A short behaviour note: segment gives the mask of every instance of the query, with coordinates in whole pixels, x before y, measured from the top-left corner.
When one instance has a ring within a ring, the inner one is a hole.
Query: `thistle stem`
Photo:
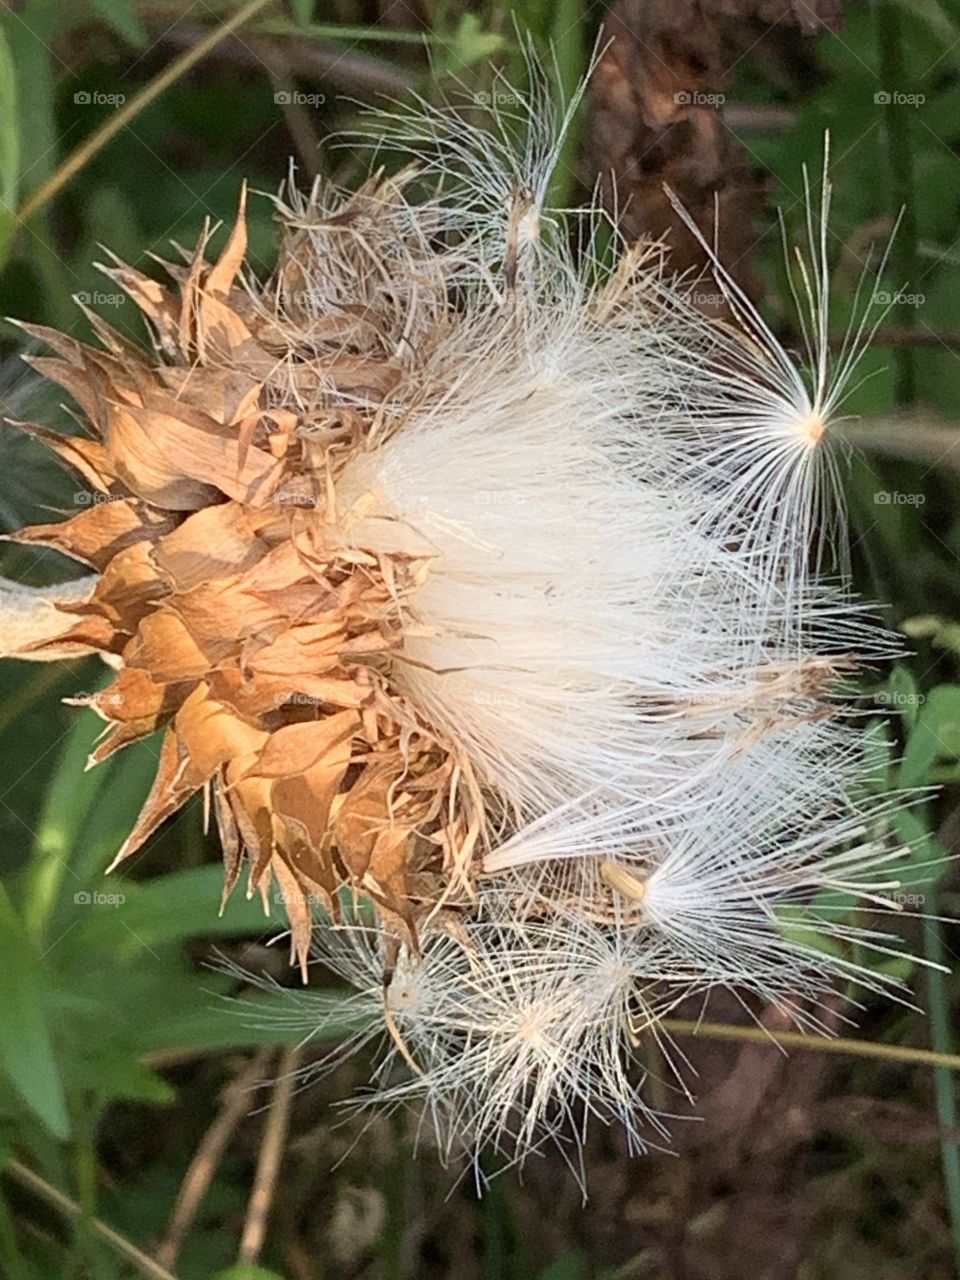
[[[8,1159],[1,1168],[11,1179],[68,1218],[75,1219],[81,1214],[80,1205],[17,1159]],[[110,1245],[144,1276],[152,1280],[176,1280],[175,1276],[144,1253],[129,1240],[100,1220],[94,1218],[91,1224],[93,1232]]]
[[[165,1237],[156,1252],[156,1261],[163,1266],[174,1266],[180,1250],[212,1181],[232,1135],[250,1109],[252,1094],[260,1082],[270,1056],[269,1050],[263,1049],[247,1064],[245,1068],[225,1089],[221,1109],[197,1148],[181,1186]]]
[[[238,1254],[238,1264],[251,1266],[257,1262],[265,1242],[267,1222],[273,1201],[285,1148],[296,1072],[300,1056],[299,1045],[285,1050],[281,1056],[262,1143]]]
[[[955,1071],[960,1070],[960,1055],[935,1050],[885,1044],[881,1042],[859,1040],[852,1038],[821,1038],[798,1032],[779,1031],[774,1034],[762,1028],[684,1019],[664,1019],[660,1025],[670,1034],[701,1036],[708,1038],[765,1044],[771,1047],[792,1047],[828,1053],[851,1055],[897,1062],[948,1068]]]

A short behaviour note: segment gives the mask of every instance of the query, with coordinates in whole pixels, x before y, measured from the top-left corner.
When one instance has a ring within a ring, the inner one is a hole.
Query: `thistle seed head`
[[[209,227],[161,282],[118,262],[104,269],[145,314],[154,344],[141,351],[91,313],[99,347],[34,325],[24,328],[56,353],[35,363],[77,401],[88,434],[44,437],[97,497],[77,516],[21,530],[18,540],[61,550],[98,575],[55,601],[62,625],[15,633],[20,657],[99,651],[118,668],[114,681],[90,701],[107,724],[92,763],[159,729],[164,739],[156,783],[116,863],[123,862],[196,791],[209,793],[220,830],[228,894],[246,866],[248,893],[280,886],[303,976],[312,945],[311,903],[325,903],[315,953],[357,991],[351,1009],[384,1031],[376,1081],[384,1103],[421,1106],[445,1155],[491,1147],[517,1158],[556,1141],[573,1166],[590,1122],[621,1123],[637,1150],[666,1132],[641,1094],[645,1045],[669,1046],[660,1021],[682,999],[724,986],[776,1004],[817,1028],[817,1003],[838,977],[882,989],[896,982],[864,965],[864,953],[894,947],[884,935],[849,923],[851,901],[890,906],[896,856],[884,833],[892,803],[870,793],[862,737],[843,709],[844,674],[890,644],[810,554],[838,477],[830,432],[871,325],[862,319],[835,368],[828,363],[826,229],[830,185],[810,215],[810,258],[801,262],[807,366],[799,368],[717,262],[733,322],[707,321],[692,311],[662,245],[625,245],[594,203],[572,215],[548,207],[551,180],[572,108],[556,117],[536,79],[532,97],[478,127],[433,106],[377,115],[373,132],[412,161],[393,175],[376,169],[356,192],[289,186],[276,201],[281,243],[276,271],[259,281],[246,263],[246,194],[223,250],[212,258]],[[277,1014],[310,1037],[325,1017],[309,995],[284,996]],[[599,246],[606,235],[620,256],[604,273]]]

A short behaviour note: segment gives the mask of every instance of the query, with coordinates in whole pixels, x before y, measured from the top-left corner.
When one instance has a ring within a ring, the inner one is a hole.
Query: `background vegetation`
[[[0,1271],[8,1280],[115,1280],[136,1275],[199,1280],[450,1277],[507,1278],[953,1276],[960,1258],[960,1162],[953,1068],[909,1059],[910,1048],[951,1054],[960,980],[904,967],[919,1008],[867,1007],[859,1019],[874,1056],[796,1048],[787,1064],[768,1046],[700,1038],[683,1042],[699,1072],[704,1126],[681,1125],[676,1156],[628,1162],[611,1134],[590,1147],[591,1202],[583,1208],[559,1165],[544,1160],[521,1188],[510,1173],[482,1200],[426,1154],[414,1164],[403,1120],[342,1121],[330,1105],[363,1082],[363,1063],[346,1064],[316,1088],[292,1097],[283,1077],[304,1056],[224,1001],[232,982],[206,965],[218,948],[242,965],[288,980],[260,906],[236,894],[218,919],[220,869],[198,805],[188,806],[119,877],[102,875],[133,819],[157,764],[154,743],[134,747],[89,774],[82,767],[99,726],[91,712],[61,705],[104,679],[97,663],[36,667],[6,662],[0,666]],[[352,157],[324,142],[355,108],[340,98],[441,92],[452,76],[489,89],[491,60],[509,71],[519,65],[512,19],[555,48],[560,82],[569,88],[583,72],[605,8],[582,0],[372,6],[359,0],[0,0],[0,310],[88,336],[75,296],[142,340],[133,311],[92,264],[110,251],[144,269],[174,241],[192,245],[204,218],[230,220],[242,177],[272,192],[295,156],[301,176],[352,173]],[[775,55],[763,40],[743,53],[725,114],[769,198],[798,226],[801,165],[819,166],[825,128],[833,134],[838,333],[842,334],[867,242],[886,238],[905,207],[885,290],[893,300],[851,409],[862,414],[848,481],[857,584],[909,638],[911,653],[888,680],[864,681],[880,785],[946,784],[925,806],[898,821],[919,865],[954,851],[960,759],[960,424],[960,0],[883,0],[849,4],[845,28]],[[73,504],[72,487],[36,444],[5,427],[0,435],[0,521],[6,530]],[[952,919],[958,902],[956,869],[939,861],[906,908],[902,929],[918,953],[955,964],[956,931],[942,920],[917,921],[911,908]],[[58,394],[39,390],[15,359],[24,335],[4,326],[0,395],[6,415],[55,422]],[[791,332],[773,213],[758,219],[754,262],[773,323]],[[65,572],[55,555],[6,547],[0,557],[5,575],[42,584]],[[274,241],[269,201],[255,199],[250,218],[253,261],[268,270]],[[581,187],[591,183],[586,106],[569,154]],[[267,1231],[248,1202],[253,1182],[274,1189]]]

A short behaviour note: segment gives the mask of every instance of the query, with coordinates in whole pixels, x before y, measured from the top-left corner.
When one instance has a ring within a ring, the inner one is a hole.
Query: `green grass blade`
[[[960,1146],[955,1137],[958,1121],[958,1114],[955,1083],[952,1071],[938,1066],[934,1071],[935,1097],[939,1124],[943,1134],[940,1141],[942,1170],[953,1245],[957,1267],[960,1272]],[[936,968],[929,968],[927,979],[931,1036],[934,1050],[948,1054],[953,1051],[946,975]],[[924,919],[924,941],[926,958],[934,964],[945,964],[945,950],[939,921],[934,917],[938,914],[936,893],[930,892],[925,905],[929,914]]]

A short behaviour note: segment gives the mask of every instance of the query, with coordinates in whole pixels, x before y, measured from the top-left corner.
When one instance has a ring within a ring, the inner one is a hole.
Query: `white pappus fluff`
[[[829,175],[817,205],[807,185],[809,256],[798,256],[804,361],[799,366],[717,261],[712,266],[730,309],[722,323],[695,314],[660,245],[623,245],[595,201],[571,214],[544,207],[570,111],[558,116],[535,71],[533,93],[505,116],[494,104],[485,127],[424,103],[375,116],[370,132],[420,163],[422,195],[399,180],[390,198],[391,239],[361,245],[362,218],[348,255],[315,210],[328,197],[288,195],[283,215],[311,239],[313,277],[305,282],[321,313],[385,292],[397,312],[395,352],[405,375],[384,406],[382,427],[336,477],[337,503],[360,521],[382,521],[430,552],[423,583],[404,600],[406,641],[391,661],[394,683],[472,763],[488,812],[469,904],[440,906],[421,925],[418,950],[358,916],[320,933],[317,956],[358,990],[351,1013],[366,1010],[385,1049],[374,1079],[377,1100],[418,1106],[444,1156],[490,1148],[518,1160],[554,1141],[580,1177],[580,1150],[591,1122],[621,1124],[634,1150],[666,1141],[666,1128],[644,1097],[645,1047],[658,1042],[667,1061],[682,1066],[660,1020],[681,1001],[722,988],[780,1006],[803,1027],[823,1031],[819,1005],[838,980],[878,991],[898,985],[864,958],[898,949],[876,926],[850,922],[855,905],[891,911],[903,852],[887,836],[894,799],[870,791],[862,733],[844,700],[846,672],[892,651],[891,641],[848,596],[842,577],[827,581],[824,543],[842,517],[832,430],[876,318],[861,309],[834,364],[827,344]],[[278,1015],[309,1035],[322,1021],[311,993],[290,993]],[[607,271],[600,248],[606,236],[619,246],[619,262]]]

